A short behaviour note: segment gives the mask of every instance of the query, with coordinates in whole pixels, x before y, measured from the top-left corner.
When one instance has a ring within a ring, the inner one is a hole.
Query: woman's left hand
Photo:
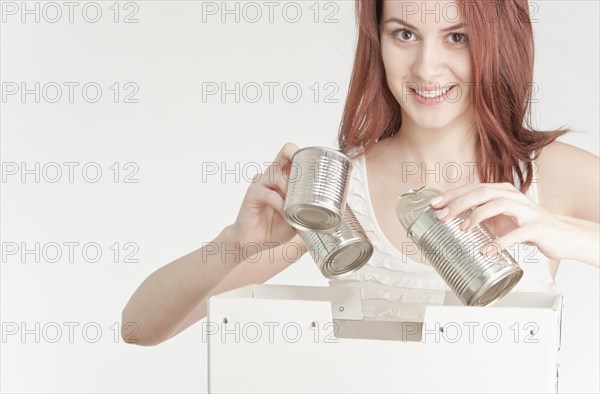
[[[480,184],[470,184],[454,188],[442,193],[440,197],[431,200],[431,205],[437,211],[438,217],[442,222],[446,222],[470,208],[474,208],[460,227],[467,232],[483,221],[497,238],[494,242],[498,247],[481,249],[493,253],[494,249],[506,249],[515,243],[534,243],[545,256],[551,259],[558,259],[565,258],[569,252],[565,235],[568,231],[568,223],[562,220],[555,214],[539,206],[509,183],[484,183]]]

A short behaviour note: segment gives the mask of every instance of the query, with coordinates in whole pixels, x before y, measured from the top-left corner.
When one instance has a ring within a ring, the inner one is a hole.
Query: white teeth
[[[422,90],[414,89],[417,94],[424,98],[436,98],[441,96],[447,93],[454,85],[445,88],[432,91],[426,91]]]

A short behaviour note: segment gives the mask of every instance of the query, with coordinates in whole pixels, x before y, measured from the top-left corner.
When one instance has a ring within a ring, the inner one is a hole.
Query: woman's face
[[[407,117],[417,126],[428,129],[439,129],[471,115],[471,105],[469,83],[473,80],[468,42],[464,27],[460,27],[461,22],[456,3],[452,1],[432,1],[422,2],[395,0],[384,0],[382,16],[380,23],[381,48],[387,81],[391,91],[400,105],[404,121]]]

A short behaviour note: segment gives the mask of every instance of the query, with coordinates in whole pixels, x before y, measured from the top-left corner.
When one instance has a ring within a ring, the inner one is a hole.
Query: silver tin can
[[[398,200],[396,206],[396,213],[408,236],[419,248],[425,254],[426,258],[464,305],[479,306],[491,305],[509,292],[519,281],[523,275],[523,271],[507,251],[503,250],[494,257],[488,257],[481,254],[480,250],[483,245],[496,238],[482,222],[467,233],[458,227],[473,209],[470,209],[444,223],[437,218],[434,210],[429,203],[430,199],[442,193],[434,188],[420,187],[403,194]]]
[[[298,232],[306,244],[310,254],[324,276],[328,278],[344,276],[361,268],[371,257],[373,253],[373,246],[354,214],[350,207],[346,206],[344,210],[344,216],[340,228],[330,232],[318,232],[298,230]]]
[[[298,230],[324,232],[333,230],[339,227],[342,222],[352,166],[350,159],[339,151],[322,147],[308,147],[298,150],[293,156],[284,208],[284,216],[287,222]]]

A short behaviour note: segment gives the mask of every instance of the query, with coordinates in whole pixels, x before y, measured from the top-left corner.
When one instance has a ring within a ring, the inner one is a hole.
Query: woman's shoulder
[[[537,180],[539,203],[542,207],[559,214],[591,220],[597,220],[598,214],[598,207],[600,178],[600,161],[597,156],[585,150],[563,142],[555,141],[543,147],[535,161],[534,175]]]

